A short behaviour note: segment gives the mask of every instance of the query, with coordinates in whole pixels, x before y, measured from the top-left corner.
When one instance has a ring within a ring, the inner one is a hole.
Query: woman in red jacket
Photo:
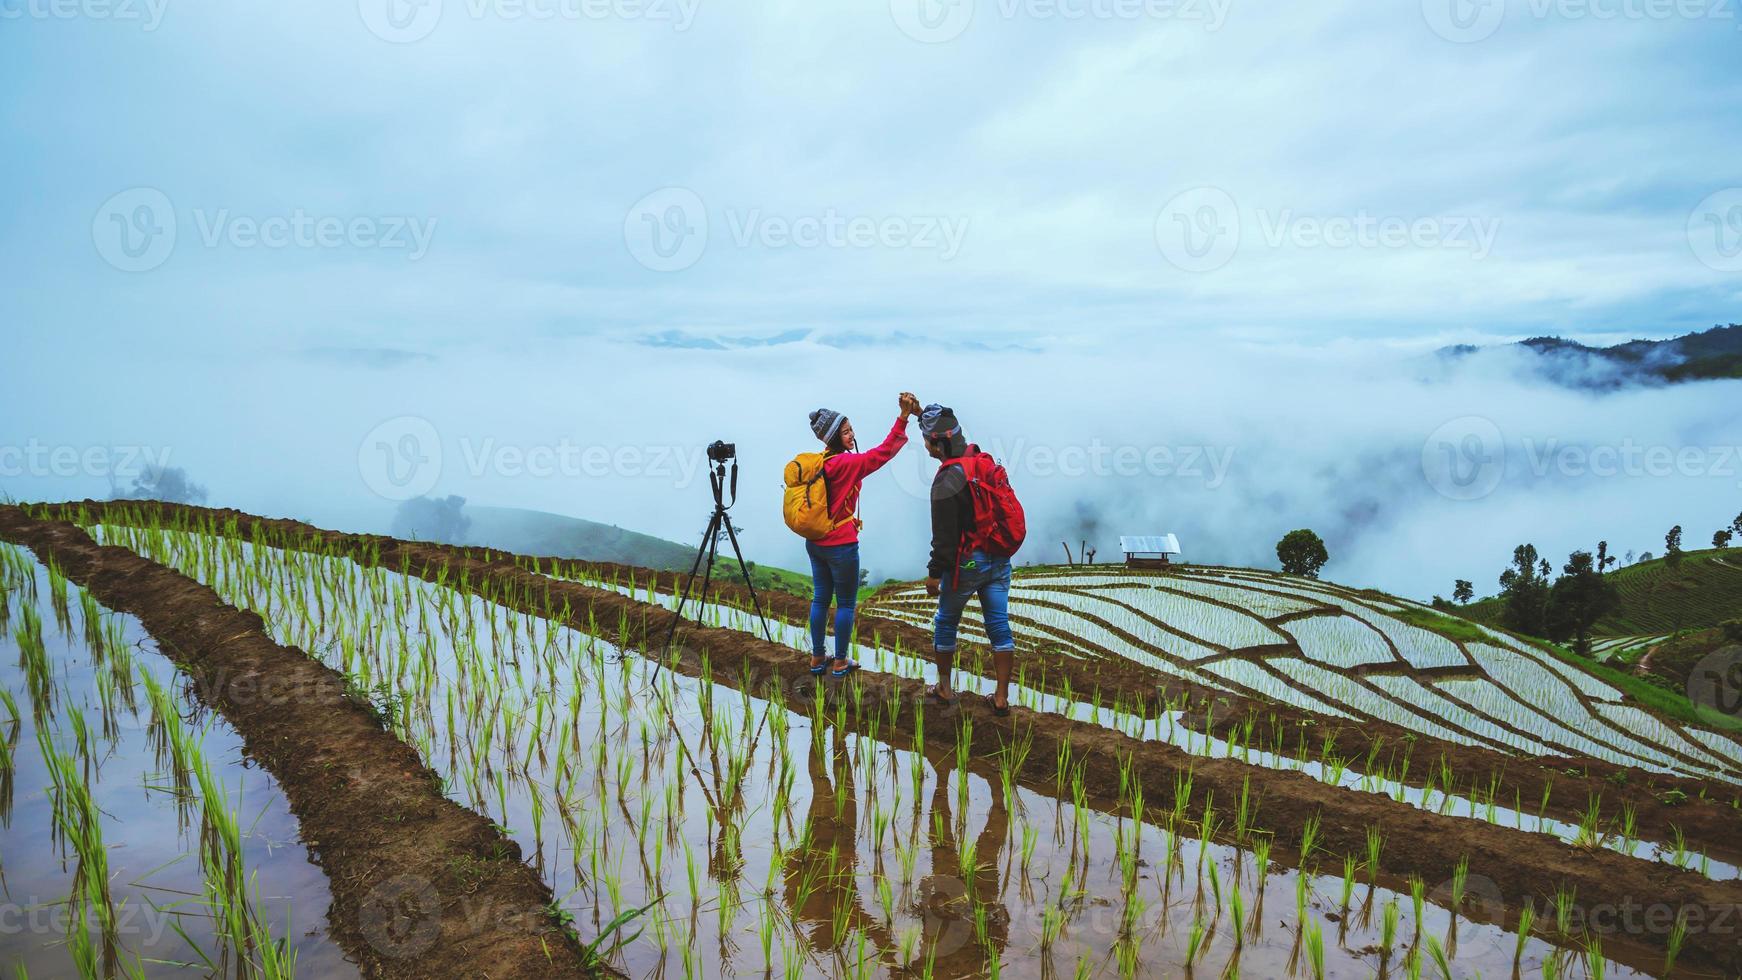
[[[861,524],[856,515],[863,480],[889,462],[906,443],[908,418],[921,412],[919,402],[912,393],[900,395],[900,415],[882,444],[867,452],[858,452],[853,428],[847,417],[826,408],[810,413],[812,431],[825,445],[824,479],[830,514],[838,526],[820,539],[807,542],[814,587],[810,616],[812,643],[811,674],[840,678],[860,668],[849,656],[860,576],[859,535]],[[832,665],[828,656],[826,640],[831,598],[834,605],[835,644]]]

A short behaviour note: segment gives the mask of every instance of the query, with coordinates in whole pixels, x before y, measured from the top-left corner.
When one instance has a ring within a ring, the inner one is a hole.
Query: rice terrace
[[[679,0],[0,1],[0,740],[0,980],[1742,980],[1742,0],[828,0],[768,3]]]
[[[720,585],[703,626],[686,626],[668,659],[658,653],[681,576],[641,569],[359,535],[189,506],[91,501],[0,510],[7,632],[1,800],[13,837],[28,832],[42,848],[4,854],[8,890],[67,890],[52,912],[66,934],[23,953],[18,975],[166,975],[191,964],[220,975],[776,975],[1721,976],[1742,964],[1733,933],[1707,910],[1732,908],[1742,887],[1742,745],[1735,728],[1665,714],[1559,652],[1401,600],[1274,573],[1184,565],[1160,571],[1081,566],[1025,569],[1012,590],[1016,634],[1049,655],[1023,666],[1007,718],[969,698],[945,708],[923,699],[926,601],[912,586],[888,585],[867,601],[855,641],[866,670],[835,684],[805,670],[802,600],[767,595],[776,641],[758,635],[743,586]],[[963,689],[988,683],[985,662],[968,659]],[[1659,932],[1629,921],[1673,909]]]

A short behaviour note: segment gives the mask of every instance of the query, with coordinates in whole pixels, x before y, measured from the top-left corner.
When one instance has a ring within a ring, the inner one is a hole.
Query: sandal
[[[840,679],[860,670],[862,666],[858,663],[849,659],[844,666],[830,670],[830,676],[835,679]]]
[[[1010,707],[1007,705],[1000,707],[996,702],[994,694],[987,694],[983,696],[986,704],[993,712],[995,716],[1002,717],[1006,717],[1010,715]]]
[[[809,667],[809,671],[812,676],[821,676],[828,668],[828,660],[825,656],[820,663],[813,662]],[[813,657],[813,661],[817,658]]]
[[[943,707],[952,707],[956,705],[960,698],[959,694],[944,695],[935,684],[928,687],[924,693],[924,697],[931,702]]]

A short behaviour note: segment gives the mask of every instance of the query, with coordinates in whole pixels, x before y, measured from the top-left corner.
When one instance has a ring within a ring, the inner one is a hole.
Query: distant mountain
[[[695,558],[696,547],[589,520],[533,510],[467,505],[463,514],[471,521],[462,541],[449,543],[477,544],[522,554],[619,563],[663,570],[689,570]]]
[[[1557,383],[1588,390],[1612,390],[1630,386],[1671,384],[1701,380],[1742,378],[1742,324],[1733,324],[1665,340],[1634,340],[1608,347],[1596,347],[1557,337],[1535,337],[1501,348],[1486,348],[1473,345],[1461,345],[1439,349],[1437,356],[1442,365],[1452,366],[1503,351],[1525,356],[1525,368]]]

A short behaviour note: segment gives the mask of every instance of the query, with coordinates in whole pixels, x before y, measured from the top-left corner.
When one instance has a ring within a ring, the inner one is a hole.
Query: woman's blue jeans
[[[810,612],[810,625],[813,655],[820,658],[826,655],[826,638],[831,598],[834,602],[835,658],[841,660],[849,659],[849,647],[854,625],[860,574],[858,542],[832,546],[820,546],[813,542],[807,542],[806,548],[811,564],[814,591]]]

